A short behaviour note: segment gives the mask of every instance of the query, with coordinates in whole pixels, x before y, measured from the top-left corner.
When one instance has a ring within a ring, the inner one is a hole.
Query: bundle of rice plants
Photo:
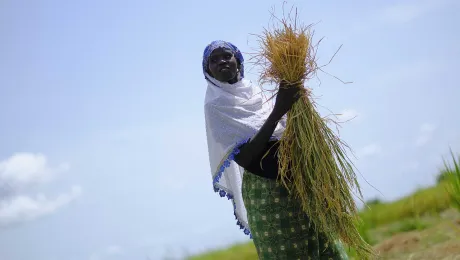
[[[275,83],[278,87],[281,82],[287,82],[290,87],[300,87],[303,94],[287,114],[287,125],[279,146],[279,162],[280,180],[289,191],[301,201],[303,211],[309,216],[318,230],[325,232],[328,238],[332,241],[337,238],[356,250],[359,259],[368,259],[375,255],[371,247],[360,235],[358,227],[360,221],[352,190],[356,189],[358,195],[362,198],[362,194],[357,179],[353,165],[346,152],[347,145],[329,128],[328,123],[316,110],[316,104],[313,99],[311,90],[305,86],[306,82],[313,77],[321,67],[317,65],[316,55],[317,45],[312,42],[313,34],[312,25],[304,26],[297,22],[297,10],[294,16],[281,19],[275,18],[279,25],[272,28],[265,28],[261,35],[256,35],[260,46],[257,52],[252,54],[251,60],[257,65],[261,67],[260,83]]]

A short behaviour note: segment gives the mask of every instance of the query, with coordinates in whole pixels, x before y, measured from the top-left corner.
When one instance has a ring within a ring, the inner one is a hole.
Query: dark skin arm
[[[300,87],[291,87],[284,83],[281,83],[279,89],[278,94],[277,94],[274,108],[269,116],[263,125],[252,139],[247,143],[240,147],[240,153],[235,156],[235,162],[242,167],[246,169],[250,166],[254,159],[262,157],[267,150],[267,144],[269,143],[270,139],[274,132],[278,123],[285,114],[291,109],[293,105],[300,97]]]

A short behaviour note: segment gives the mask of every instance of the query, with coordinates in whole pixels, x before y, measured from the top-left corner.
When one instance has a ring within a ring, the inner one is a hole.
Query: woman
[[[252,237],[260,259],[348,259],[340,243],[329,243],[323,234],[315,229],[301,209],[300,202],[290,197],[287,190],[278,181],[278,165],[276,140],[280,139],[285,128],[285,116],[299,97],[299,88],[290,88],[281,84],[273,107],[263,95],[260,88],[244,78],[244,59],[237,47],[230,43],[222,41],[214,41],[205,48],[202,64],[205,77],[208,84],[205,100],[205,112],[207,139],[214,188],[221,196],[232,200],[237,223],[244,232]]]

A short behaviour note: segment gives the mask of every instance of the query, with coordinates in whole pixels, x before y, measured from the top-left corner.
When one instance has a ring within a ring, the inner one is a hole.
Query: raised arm
[[[275,105],[273,110],[263,125],[252,139],[247,143],[240,147],[240,153],[235,156],[235,162],[242,167],[246,169],[250,166],[254,159],[261,158],[267,149],[267,145],[278,123],[285,114],[291,109],[293,105],[300,97],[299,92],[300,88],[286,85],[287,84],[281,84],[277,95]]]

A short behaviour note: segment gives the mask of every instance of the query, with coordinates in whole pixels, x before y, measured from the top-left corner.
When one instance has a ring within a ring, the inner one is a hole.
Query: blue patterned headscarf
[[[203,72],[206,76],[208,66],[209,58],[212,52],[216,49],[221,48],[225,48],[231,51],[240,64],[240,70],[239,70],[241,79],[242,78],[244,78],[244,59],[242,54],[238,48],[234,45],[232,43],[219,40],[210,43],[204,50],[202,64]]]

